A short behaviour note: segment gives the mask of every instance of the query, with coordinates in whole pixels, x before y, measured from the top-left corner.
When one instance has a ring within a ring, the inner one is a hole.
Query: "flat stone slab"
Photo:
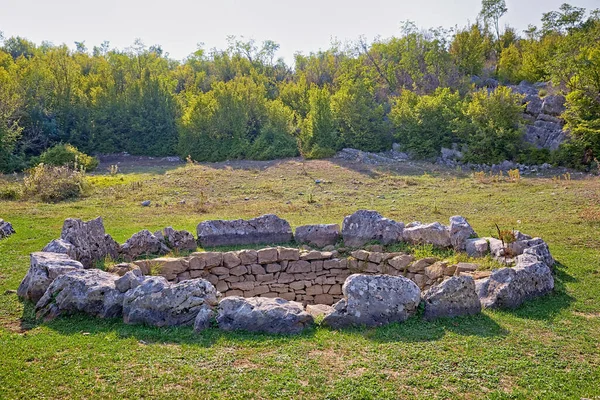
[[[442,282],[441,284],[434,286],[424,293],[422,299],[424,303],[424,318],[430,320],[441,317],[451,317],[478,314],[481,310],[481,304],[477,295],[476,290],[475,282],[473,278],[469,276],[456,276]]]
[[[205,247],[243,245],[260,244],[268,244],[287,243],[292,241],[293,237],[291,226],[288,222],[272,214],[267,214],[259,217],[248,220],[213,220],[201,222],[197,227],[197,234],[199,246]]]
[[[295,231],[295,239],[298,244],[306,244],[317,247],[322,248],[329,245],[335,245],[340,237],[340,226],[337,224],[319,224],[315,225],[305,225],[297,227]]]
[[[384,217],[376,211],[368,210],[359,210],[353,214],[345,217],[342,226],[342,235],[345,246],[356,248],[360,247],[371,241],[376,241],[385,245],[395,243],[402,240],[402,234],[404,227],[403,223],[394,221]]]

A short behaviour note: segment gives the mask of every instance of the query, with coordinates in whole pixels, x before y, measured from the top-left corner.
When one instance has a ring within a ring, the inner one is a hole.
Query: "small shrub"
[[[47,165],[58,166],[66,166],[75,169],[82,169],[86,171],[93,171],[98,165],[98,160],[94,157],[88,155],[80,151],[75,147],[69,144],[59,144],[45,151],[40,157],[40,162]]]
[[[83,195],[89,187],[84,172],[74,170],[65,166],[60,167],[47,165],[41,163],[28,171],[23,183],[23,192],[25,197],[30,198],[35,198],[45,202],[49,202],[53,203],[69,199],[77,198]]]
[[[20,196],[20,190],[18,185],[16,184],[7,184],[0,187],[0,200],[17,200]]]
[[[520,171],[519,169],[511,169],[513,170],[509,170],[508,173],[510,180],[514,182],[519,182],[521,178]]]

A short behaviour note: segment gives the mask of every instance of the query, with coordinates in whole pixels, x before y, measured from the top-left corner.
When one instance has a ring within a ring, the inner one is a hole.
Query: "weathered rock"
[[[208,307],[201,307],[195,319],[194,324],[194,331],[197,332],[207,329],[211,326],[212,321],[213,321],[216,314],[212,308]]]
[[[477,238],[473,239],[467,239],[465,243],[465,249],[468,255],[472,257],[482,257],[486,255],[489,251],[489,246],[488,241],[484,238]]]
[[[219,220],[204,221],[197,226],[198,243],[203,247],[260,244],[267,244],[286,243],[292,241],[293,236],[291,227],[288,222],[272,214],[268,214],[249,220],[244,220],[240,219],[231,221]]]
[[[134,260],[140,256],[159,255],[167,254],[169,252],[169,248],[157,237],[147,230],[143,230],[136,233],[129,238],[121,247],[121,255],[127,260]]]
[[[0,239],[2,239],[16,233],[11,223],[7,222],[2,219],[0,219]]]
[[[550,252],[548,246],[545,242],[540,243],[540,244],[524,249],[523,254],[527,254],[535,256],[546,264],[550,267],[554,266],[555,261]]]
[[[102,218],[98,218],[85,222],[79,219],[74,219],[70,218],[64,221],[61,235],[61,239],[69,243],[74,246],[75,259],[81,262],[85,268],[90,268],[94,267],[96,262],[104,259],[108,256],[113,259],[117,259],[119,254],[119,246],[110,235],[106,234],[103,223]]]
[[[168,280],[172,280],[176,279],[177,275],[186,271],[189,265],[184,258],[173,258],[165,257],[163,258],[159,258],[147,260],[139,260],[134,262],[141,270],[146,275],[159,275],[166,278]]]
[[[525,254],[517,257],[516,267],[510,268],[502,268],[493,271],[489,278],[478,280],[476,284],[477,288],[477,292],[483,307],[490,308],[506,308],[511,309],[519,307],[523,302],[532,298],[546,294],[552,291],[554,287],[554,282],[550,267],[536,256],[532,254]]]
[[[565,108],[565,104],[566,100],[564,96],[560,95],[549,95],[545,97],[544,96],[541,112],[547,114],[554,116],[560,116],[564,112]]]
[[[397,277],[386,275],[366,275],[356,274],[348,277],[342,287],[344,298],[334,305],[334,311],[325,316],[323,323],[334,328],[344,327],[354,325],[377,326],[388,324],[394,322],[402,322],[415,313],[420,300],[420,291],[416,284],[410,280],[403,277]]]
[[[333,312],[333,307],[329,305],[323,304],[307,304],[306,307],[306,312],[313,316],[313,318],[315,318],[326,315],[332,312]]]
[[[306,244],[317,247],[322,248],[329,245],[335,245],[339,239],[340,235],[340,228],[338,224],[320,224],[318,225],[306,225],[297,227],[295,231],[295,239],[297,243]]]
[[[155,326],[168,326],[193,325],[197,316],[200,312],[205,313],[217,304],[218,293],[211,283],[203,279],[196,279],[188,280],[175,284],[171,284],[163,277],[147,277],[142,284],[126,293],[123,303],[123,314],[124,322],[130,324],[145,324]]]
[[[403,237],[405,241],[415,244],[420,244],[425,243],[444,248],[449,247],[452,245],[450,234],[450,229],[446,226],[443,225],[438,222],[427,224],[421,224],[405,228],[403,233]]]
[[[304,310],[300,303],[287,301],[281,298],[275,298],[255,297],[251,298],[233,297],[225,297],[219,304],[217,317],[217,321],[219,328],[227,331],[238,330],[242,330],[256,332],[263,332],[275,334],[296,334],[311,326],[314,321],[312,316]]]
[[[405,271],[410,264],[414,261],[414,256],[406,254],[402,254],[394,257],[393,258],[388,260],[388,264],[392,266],[394,268],[399,271]]]
[[[459,251],[464,251],[466,247],[467,240],[477,235],[473,229],[464,217],[460,216],[454,216],[450,218],[450,240],[454,250]]]
[[[160,231],[159,231],[154,234],[157,238],[165,243],[168,248],[173,250],[180,251],[195,251],[197,247],[196,241],[194,237],[190,232],[183,230],[176,230],[171,227],[167,227]]]
[[[38,302],[52,282],[60,275],[79,269],[83,269],[83,265],[79,262],[71,259],[65,254],[45,252],[35,252],[30,255],[30,267],[25,277],[17,290],[17,294],[20,298],[32,301],[34,304]]]
[[[378,241],[385,245],[401,241],[404,228],[404,223],[394,221],[383,217],[382,215],[375,211],[367,210],[360,210],[349,216],[345,217],[342,227],[342,235],[345,245],[351,247],[360,247],[371,241]]]
[[[77,253],[75,247],[70,243],[65,240],[61,239],[54,239],[45,246],[42,251],[45,252],[64,254],[68,256],[73,259],[77,259]]]
[[[134,269],[127,272],[122,276],[115,281],[115,287],[122,293],[124,293],[131,289],[132,289],[140,285],[145,279],[140,269]]]
[[[116,289],[115,282],[118,276],[96,269],[79,269],[59,276],[52,282],[36,306],[36,314],[38,318],[53,319],[61,315],[82,312],[92,316],[103,318],[114,318],[122,315],[123,293]]]
[[[441,284],[434,286],[424,293],[422,299],[425,305],[423,318],[430,320],[441,317],[453,317],[463,315],[472,315],[481,312],[481,304],[476,292],[475,282],[472,277],[466,276],[456,276],[442,282]]]

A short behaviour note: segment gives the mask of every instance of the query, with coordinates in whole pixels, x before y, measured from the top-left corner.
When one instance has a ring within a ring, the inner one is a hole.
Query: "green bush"
[[[77,198],[83,195],[89,189],[89,185],[85,177],[85,173],[80,171],[74,170],[66,166],[52,166],[41,163],[28,171],[23,183],[23,193],[26,198],[38,199],[44,202],[53,203],[65,200]]]
[[[246,154],[248,158],[259,160],[267,160],[291,157],[295,157],[299,154],[297,141],[292,134],[293,130],[292,119],[293,121],[293,112],[280,101],[278,100],[267,103],[267,122],[261,127],[259,135],[249,147]]]
[[[20,189],[18,185],[16,184],[11,184],[3,182],[0,181],[0,200],[17,200],[20,196]]]
[[[333,155],[339,147],[340,142],[333,117],[331,105],[331,96],[327,88],[320,88],[313,86],[309,91],[309,111],[302,124],[299,141],[301,153],[305,158],[325,158]]]
[[[79,151],[77,148],[69,144],[60,144],[52,147],[45,151],[40,157],[40,162],[47,165],[58,166],[66,166],[75,169],[82,169],[86,171],[91,171],[98,167],[98,161],[96,158]]]

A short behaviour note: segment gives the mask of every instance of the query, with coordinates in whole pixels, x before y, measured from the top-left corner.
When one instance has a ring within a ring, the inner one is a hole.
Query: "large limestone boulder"
[[[259,244],[271,244],[291,242],[293,237],[290,224],[286,221],[272,214],[268,214],[249,220],[241,220],[243,219],[229,221],[223,220],[218,220],[204,221],[197,226],[198,245],[204,247]]]
[[[77,252],[75,246],[65,240],[61,239],[54,239],[45,246],[42,251],[44,252],[65,254],[66,255],[73,259],[77,259]]]
[[[139,285],[126,293],[123,303],[123,318],[125,323],[132,324],[145,324],[155,326],[190,326],[194,324],[195,320],[200,312],[207,313],[218,303],[218,292],[211,283],[203,279],[192,279],[175,284],[171,284],[163,277],[152,276],[147,278]]]
[[[456,251],[465,251],[467,242],[471,238],[477,235],[476,233],[464,217],[460,216],[454,216],[450,218],[450,238],[451,244]]]
[[[340,228],[338,224],[321,224],[317,225],[306,225],[297,227],[295,231],[295,239],[298,244],[306,244],[317,247],[322,248],[329,245],[335,245],[339,239],[340,233]]]
[[[227,331],[240,330],[255,332],[264,332],[274,334],[296,334],[311,326],[314,322],[313,317],[303,309],[302,304],[280,298],[271,298],[261,297],[245,298],[234,296],[222,299],[219,304],[217,318],[219,328]]]
[[[121,246],[121,254],[123,258],[129,261],[134,260],[140,256],[155,255],[162,255],[167,254],[170,250],[160,239],[147,230],[143,230],[136,233]]]
[[[114,318],[122,315],[123,294],[115,286],[115,281],[120,277],[97,269],[79,270],[79,269],[57,277],[50,285],[36,306],[36,314],[38,318],[53,319],[61,315],[82,312],[92,316],[103,318]]]
[[[371,241],[377,241],[385,245],[401,241],[404,228],[404,223],[394,221],[384,217],[376,211],[368,210],[360,210],[344,218],[342,229],[342,235],[345,245],[349,247],[361,247]]]
[[[469,256],[474,257],[483,257],[490,252],[488,240],[484,238],[475,238],[473,239],[467,239],[465,243],[465,250]]]
[[[435,246],[445,248],[450,247],[452,244],[450,232],[450,228],[441,224],[438,222],[427,224],[422,224],[418,223],[412,224],[404,229],[403,236],[404,240],[410,243],[417,244],[432,244]]]
[[[0,239],[2,239],[16,233],[11,223],[7,222],[2,219],[0,219]]]
[[[59,276],[78,269],[83,269],[83,265],[79,262],[71,259],[64,254],[45,252],[35,252],[30,255],[30,267],[25,277],[18,288],[17,293],[20,298],[32,301],[34,304],[38,302],[53,281]]]
[[[171,227],[165,227],[162,231],[158,231],[154,233],[157,238],[165,243],[168,248],[173,250],[180,251],[195,251],[197,247],[196,241],[194,237],[190,232],[183,230],[176,230]]]
[[[386,275],[368,275],[354,274],[347,278],[342,289],[345,298],[334,305],[334,311],[324,317],[323,324],[335,328],[345,327],[354,325],[377,326],[388,324],[394,322],[403,322],[415,313],[420,301],[420,290],[414,282],[406,278]]]
[[[119,253],[119,245],[113,240],[111,236],[105,233],[103,222],[101,217],[98,218],[85,222],[79,219],[68,219],[64,222],[60,239],[69,243],[74,247],[75,259],[81,262],[85,268],[90,268],[94,267],[96,262],[104,259],[108,256],[117,260]]]
[[[481,312],[481,304],[477,295],[475,283],[474,279],[470,276],[455,276],[444,281],[438,285],[434,286],[424,293],[422,298],[424,305],[424,318],[430,320],[441,317],[453,317],[463,315],[472,315]]]
[[[513,309],[518,307],[525,301],[548,293],[552,291],[554,287],[554,281],[550,267],[544,261],[542,257],[539,257],[535,254],[524,254],[517,257],[515,267],[511,268],[502,268],[493,271],[489,278],[481,279],[476,282],[476,289],[481,302],[482,306],[486,308],[502,308]]]

